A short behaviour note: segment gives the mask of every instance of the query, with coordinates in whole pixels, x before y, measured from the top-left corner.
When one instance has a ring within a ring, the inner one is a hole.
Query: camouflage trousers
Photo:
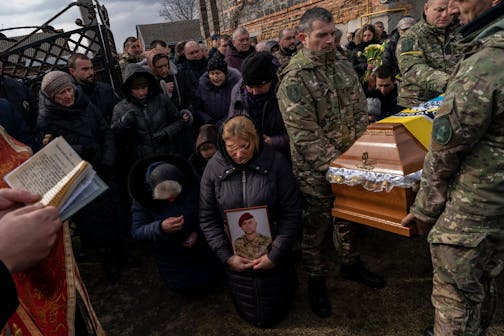
[[[318,275],[325,276],[328,270],[327,259],[323,252],[323,242],[331,230],[333,241],[336,248],[340,253],[342,264],[350,264],[355,262],[358,256],[354,249],[355,231],[355,224],[350,222],[332,217],[331,212],[334,198],[317,198],[309,196],[305,194],[303,206],[303,227],[302,252],[303,264],[309,275]]]
[[[473,336],[480,335],[485,335],[486,330],[489,326],[494,313],[497,296],[495,278],[500,274],[504,267],[504,231],[496,235],[489,234],[477,247],[469,247],[432,243],[430,248],[434,270],[432,301],[435,308],[435,318],[434,331],[435,335],[449,336],[453,335],[462,336],[469,335]]]

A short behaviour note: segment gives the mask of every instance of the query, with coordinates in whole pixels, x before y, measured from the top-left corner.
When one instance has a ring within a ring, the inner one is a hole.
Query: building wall
[[[279,31],[284,28],[297,26],[301,16],[307,9],[317,6],[326,8],[333,13],[337,26],[345,33],[357,29],[363,24],[380,20],[384,22],[387,31],[391,31],[402,15],[408,14],[419,18],[422,12],[423,1],[413,0],[274,0],[199,0],[206,2],[206,9],[210,8],[212,2],[217,11],[220,31],[210,29],[216,26],[211,23],[215,18],[215,13],[211,14],[207,9],[208,20],[202,23],[202,32],[206,30],[211,32],[230,33],[237,27],[246,27],[252,36],[257,36],[259,41],[277,38]],[[368,16],[371,12],[376,14]],[[390,11],[381,14],[382,11]],[[210,37],[205,34],[205,38]]]

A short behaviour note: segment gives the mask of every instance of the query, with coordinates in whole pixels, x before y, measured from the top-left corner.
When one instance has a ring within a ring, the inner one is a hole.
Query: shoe
[[[341,265],[341,276],[345,279],[355,281],[363,284],[369,287],[374,288],[380,288],[384,287],[384,279],[380,276],[373,273],[366,269],[362,263],[359,258],[354,264]]]
[[[325,277],[321,276],[310,276],[308,283],[308,292],[310,304],[311,309],[314,314],[322,318],[328,318],[331,314],[331,307],[330,302],[328,296],[326,284]]]
[[[434,336],[434,333],[432,325],[431,327],[429,327],[426,329],[425,330],[423,335],[426,336]]]

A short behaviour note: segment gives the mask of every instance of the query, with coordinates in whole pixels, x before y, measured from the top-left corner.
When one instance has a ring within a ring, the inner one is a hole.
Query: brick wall
[[[383,21],[387,31],[392,30],[398,20],[405,12],[398,9],[406,9],[407,13],[416,17],[421,14],[423,1],[405,0],[277,0],[273,1],[263,0],[199,0],[207,2],[208,9],[208,2],[213,2],[217,11],[220,29],[220,33],[230,33],[238,26],[242,26],[248,29],[252,36],[257,36],[258,40],[275,39],[281,29],[297,25],[301,16],[307,9],[317,6],[323,7],[331,11],[339,28],[345,32],[352,31],[368,20],[372,22],[379,20]],[[366,16],[362,15],[394,9],[398,11]],[[208,14],[209,21],[215,19],[215,15]],[[210,27],[209,22],[201,24],[206,24]]]

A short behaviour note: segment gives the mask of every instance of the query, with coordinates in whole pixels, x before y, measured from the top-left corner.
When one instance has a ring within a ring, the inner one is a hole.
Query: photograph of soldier
[[[271,237],[263,234],[257,231],[257,222],[253,215],[249,212],[245,212],[239,217],[238,224],[244,234],[234,240],[234,248],[236,254],[245,258],[255,259],[266,253],[268,245],[271,243]]]

